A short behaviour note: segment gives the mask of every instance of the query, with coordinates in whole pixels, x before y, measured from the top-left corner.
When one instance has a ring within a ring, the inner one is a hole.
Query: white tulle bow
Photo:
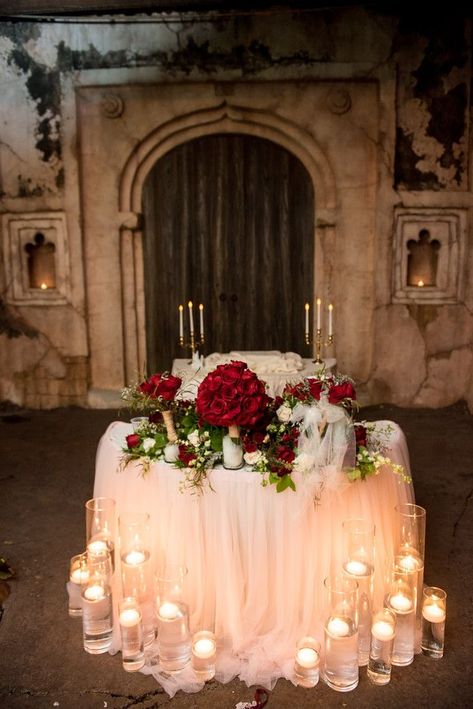
[[[344,467],[354,467],[356,454],[356,444],[353,425],[346,411],[341,407],[329,403],[327,397],[322,395],[321,400],[310,405],[301,403],[296,405],[291,416],[291,422],[300,424],[300,434],[298,442],[298,455],[294,462],[295,469],[302,474],[304,481],[317,495],[323,487],[333,490],[341,491],[349,482],[343,471]]]

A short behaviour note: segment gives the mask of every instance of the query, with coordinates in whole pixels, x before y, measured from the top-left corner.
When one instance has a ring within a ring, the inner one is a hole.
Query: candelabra
[[[203,304],[199,304],[199,320],[200,332],[197,339],[194,329],[193,310],[193,305],[192,301],[188,301],[189,319],[189,341],[186,342],[184,336],[184,327],[183,316],[184,306],[179,304],[179,346],[186,349],[190,349],[193,356],[197,349],[205,344],[204,327],[204,308]]]
[[[316,301],[317,309],[317,326],[315,332],[315,341],[310,338],[309,325],[309,315],[310,307],[309,303],[305,303],[305,343],[307,346],[311,346],[315,344],[316,354],[315,360],[313,360],[316,365],[322,365],[323,361],[321,356],[323,347],[327,347],[332,346],[334,341],[333,330],[333,305],[329,303],[328,310],[328,337],[327,341],[324,341],[321,324],[321,300],[319,297]]]

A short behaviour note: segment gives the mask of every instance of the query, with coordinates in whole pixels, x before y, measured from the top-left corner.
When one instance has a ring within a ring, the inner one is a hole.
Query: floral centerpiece
[[[161,413],[169,442],[174,443],[177,439],[173,418],[173,402],[182,383],[180,378],[165,372],[154,374],[140,383],[126,388],[122,391],[121,398],[132,411],[151,414],[151,422],[155,423],[160,419],[156,414]]]

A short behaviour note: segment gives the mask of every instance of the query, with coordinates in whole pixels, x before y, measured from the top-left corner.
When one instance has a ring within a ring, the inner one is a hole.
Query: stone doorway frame
[[[119,213],[122,305],[123,320],[124,372],[127,382],[131,382],[137,371],[141,371],[146,358],[146,340],[143,262],[143,217],[141,209],[142,190],[144,182],[153,165],[170,150],[195,138],[218,133],[237,133],[267,139],[283,147],[300,160],[307,170],[312,181],[315,199],[314,248],[314,285],[317,289],[317,294],[328,296],[324,264],[324,243],[335,239],[335,214],[337,199],[334,173],[326,156],[312,135],[295,123],[270,112],[237,105],[225,100],[217,106],[188,113],[177,117],[160,126],[141,141],[129,156],[121,175],[119,191]]]

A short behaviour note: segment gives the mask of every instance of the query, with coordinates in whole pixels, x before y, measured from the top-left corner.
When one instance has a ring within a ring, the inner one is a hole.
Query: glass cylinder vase
[[[342,525],[344,555],[343,570],[346,575],[358,581],[358,660],[360,667],[368,664],[371,639],[371,626],[375,553],[375,525],[364,519],[356,518],[345,521]]]
[[[191,647],[188,617],[188,608],[184,600],[184,580],[188,570],[181,565],[168,563],[157,572],[156,578],[157,592],[156,598],[157,602],[157,621],[159,656],[160,665],[167,672],[179,672],[189,663],[191,656]]]
[[[444,651],[444,639],[446,615],[446,601],[447,595],[445,591],[437,587],[425,587],[423,590],[422,613],[422,653],[436,659],[443,657]]]
[[[155,625],[153,587],[153,578],[151,564],[151,537],[150,514],[143,512],[129,512],[119,515],[119,534],[121,569],[122,587],[124,597],[133,597],[139,602],[142,619],[144,642],[147,647],[155,640]]]
[[[315,687],[319,681],[320,669],[320,644],[316,639],[311,636],[305,636],[298,641],[296,646],[296,650],[294,666],[294,670],[295,680],[298,685],[307,688]]]
[[[229,427],[228,432],[223,438],[222,442],[223,460],[223,465],[226,469],[233,470],[239,469],[244,466],[243,449],[240,437],[239,427],[235,425]]]
[[[324,584],[326,593],[327,609],[327,619],[325,625],[325,655],[324,680],[331,688],[341,692],[346,692],[355,689],[359,680],[358,657],[358,582],[344,574],[339,574],[325,579]]]
[[[125,597],[119,604],[119,620],[121,639],[122,664],[124,669],[129,672],[136,671],[142,668],[145,664],[144,641],[143,637],[142,618],[140,607],[136,598],[132,597]]]
[[[204,681],[208,681],[214,677],[215,673],[215,666],[217,647],[216,639],[213,632],[204,630],[195,633],[192,639],[192,666],[198,678]]]
[[[416,572],[403,569],[399,564],[400,557],[396,557],[393,566],[391,580],[385,600],[385,607],[392,611],[396,616],[396,630],[392,654],[392,664],[398,666],[405,666],[413,663],[415,648],[415,624],[416,618],[415,614],[416,602]]]
[[[113,622],[112,601],[112,592],[108,575],[101,573],[99,568],[89,568],[89,580],[82,586],[81,597],[82,605],[83,635],[84,649],[91,654],[99,654],[107,652],[110,648],[112,643]]]
[[[88,582],[89,574],[87,552],[72,556],[70,561],[69,574],[69,582],[67,586],[69,599],[68,608],[69,616],[74,617],[82,617],[81,587]]]
[[[86,539],[87,551],[90,556],[97,556],[104,555],[108,552],[110,553],[113,567],[115,562],[114,558],[115,536],[115,521],[116,509],[115,500],[103,497],[89,499],[85,504],[86,514]]]
[[[373,684],[380,685],[384,685],[390,682],[391,677],[392,655],[396,623],[396,616],[394,612],[387,608],[383,608],[373,615],[371,630],[371,639],[370,652],[367,673],[368,677]]]

